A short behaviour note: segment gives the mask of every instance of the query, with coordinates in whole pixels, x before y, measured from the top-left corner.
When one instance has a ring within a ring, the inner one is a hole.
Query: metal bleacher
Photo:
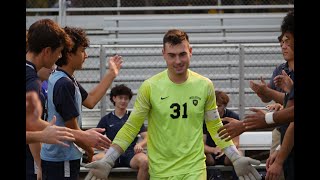
[[[207,43],[242,43],[277,42],[277,37],[280,31],[280,25],[285,13],[239,13],[237,14],[174,14],[176,15],[166,14],[140,15],[113,15],[104,17],[105,31],[110,34],[106,37],[100,40],[105,44],[158,44],[162,43],[163,34],[169,29],[177,28],[182,29],[188,33],[190,37],[190,42],[198,44]]]
[[[188,33],[190,37],[190,42],[196,44],[219,43],[276,43],[280,30],[280,25],[285,13],[239,13],[237,14],[175,14],[174,16],[169,14],[154,14],[148,15],[144,14],[134,15],[88,15],[84,16],[78,15],[66,16],[65,23],[68,26],[83,27],[86,31],[92,44],[161,44],[163,35],[168,29],[177,28],[182,29]],[[26,30],[35,21],[40,18],[49,18],[58,21],[58,16],[27,16],[26,23]]]

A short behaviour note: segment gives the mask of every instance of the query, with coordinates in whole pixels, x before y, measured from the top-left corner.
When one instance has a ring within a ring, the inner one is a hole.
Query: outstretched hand
[[[293,80],[288,76],[284,70],[282,70],[282,74],[281,75],[277,75],[273,80],[276,87],[280,88],[286,92],[289,93],[293,86]]]
[[[75,139],[72,133],[71,134],[72,130],[66,127],[62,127],[58,126],[55,125],[56,119],[55,115],[47,127],[41,132],[42,136],[41,135],[42,139],[40,141],[44,143],[51,144],[59,144],[64,146],[69,147],[69,145],[63,141],[75,141]]]
[[[265,118],[265,114],[266,112],[260,109],[252,108],[249,109],[254,112],[256,113],[246,115],[243,121],[245,128],[250,130],[255,129],[261,129],[266,128],[268,124],[266,123]]]
[[[109,58],[108,67],[109,65],[109,71],[116,77],[119,73],[123,61],[121,56],[117,55],[114,56]]]
[[[258,96],[263,102],[268,102],[269,100],[269,98],[266,93],[268,88],[267,84],[261,76],[260,79],[260,83],[257,83],[251,80],[250,82],[249,80],[249,85],[250,87]]]
[[[106,130],[103,128],[92,128],[90,129],[85,131],[87,135],[86,135],[84,139],[85,143],[85,144],[89,146],[100,150],[104,150],[110,147],[111,141],[108,137],[102,134],[100,134]]]
[[[234,138],[235,137],[239,136],[241,134],[245,131],[245,126],[244,126],[242,121],[228,117],[225,117],[221,119],[223,120],[221,121],[225,122],[229,122],[228,123],[219,128],[218,132],[221,139],[225,139],[225,141],[228,141]]]

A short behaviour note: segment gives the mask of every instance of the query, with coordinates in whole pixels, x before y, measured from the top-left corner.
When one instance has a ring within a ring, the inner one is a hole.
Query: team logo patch
[[[198,104],[201,99],[200,97],[196,96],[190,96],[189,99],[192,99],[193,105],[195,106],[199,105]]]
[[[194,101],[193,99],[193,105],[196,106],[197,106],[198,102],[199,101],[195,99]]]

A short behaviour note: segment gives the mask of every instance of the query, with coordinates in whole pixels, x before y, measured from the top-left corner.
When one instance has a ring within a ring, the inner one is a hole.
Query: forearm
[[[233,145],[233,141],[231,140],[227,141],[223,140],[217,135],[218,133],[219,128],[223,126],[222,122],[219,117],[219,119],[208,121],[206,121],[206,123],[207,129],[211,136],[214,141],[220,149],[223,149],[228,146]]]
[[[207,146],[209,145],[204,144],[204,152],[207,154],[212,154],[213,152],[213,147]]]
[[[86,131],[81,130],[78,124],[77,119],[78,118],[74,117],[66,121],[65,122],[65,127],[69,128],[71,129],[71,133],[72,133],[75,139],[75,142],[79,143],[78,142],[80,141],[84,143],[86,143],[86,141],[83,141],[89,136],[86,132]]]
[[[41,131],[26,131],[26,144],[36,143],[37,142],[41,142],[42,136],[42,135]]]
[[[40,119],[33,121],[27,120],[26,123],[26,130],[29,131],[41,131],[46,128],[49,124],[48,122],[41,119]]]
[[[84,105],[88,108],[92,109],[101,99],[111,85],[116,76],[115,74],[110,71],[108,71],[104,76],[103,78],[98,85],[93,88],[89,93],[87,98],[84,102]]]
[[[119,154],[123,154],[124,152],[122,148],[118,145],[114,143],[110,146],[113,147],[117,152],[118,150]]]
[[[290,107],[282,109],[282,110],[274,112],[273,115],[273,119],[275,123],[279,124],[283,124],[291,122],[294,122],[294,106],[290,106]]]
[[[283,102],[285,95],[284,93],[274,90],[270,88],[268,88],[267,92],[267,96],[271,98],[272,100],[276,102],[276,103],[283,104]]]
[[[232,140],[237,149],[239,148],[239,136],[235,137],[232,139]]]
[[[289,126],[286,131],[282,144],[275,161],[277,163],[282,165],[290,153],[294,145],[294,122],[291,122]]]
[[[71,127],[71,132],[73,135],[75,139],[75,143],[85,143],[84,139],[87,137],[87,134],[85,133],[86,132],[80,129],[72,129]]]
[[[260,128],[256,128],[252,126],[248,127],[247,125],[246,127],[246,131],[245,129],[246,132],[251,131],[263,129],[273,128],[278,126],[282,124],[280,123],[275,123],[277,122],[270,124],[266,124],[262,127]]]
[[[132,112],[129,118],[129,119],[119,131],[114,139],[112,144],[115,144],[121,147],[122,151],[125,151],[129,146],[137,135],[139,131],[141,126],[143,122],[143,120],[138,120],[139,118],[135,120],[133,120],[131,119],[135,116]]]

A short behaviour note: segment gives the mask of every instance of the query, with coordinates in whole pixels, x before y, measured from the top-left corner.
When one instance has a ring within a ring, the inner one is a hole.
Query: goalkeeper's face
[[[176,45],[172,45],[168,43],[166,43],[164,48],[163,51],[163,56],[166,61],[169,73],[172,75],[176,75],[179,76],[183,75],[187,75],[187,69],[189,68],[191,56],[192,56],[192,49],[189,45],[188,41],[185,40],[181,43]]]

